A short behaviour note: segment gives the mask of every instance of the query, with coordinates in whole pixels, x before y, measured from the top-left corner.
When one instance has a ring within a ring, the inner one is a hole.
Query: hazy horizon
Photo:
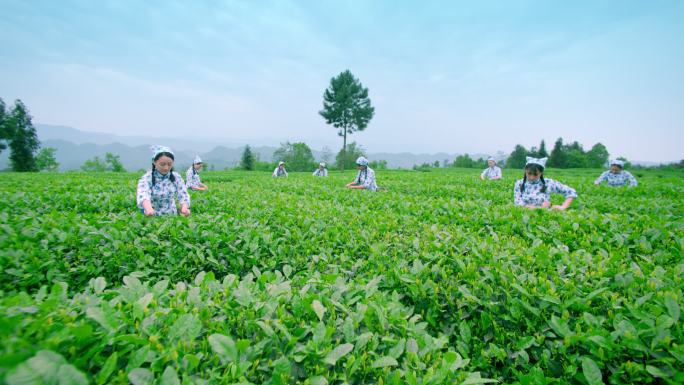
[[[8,105],[19,98],[28,106],[36,123],[69,126],[85,131],[131,136],[225,139],[235,143],[259,140],[277,142],[303,141],[317,147],[339,148],[342,141],[318,114],[329,79],[347,68],[367,87],[377,114],[365,131],[349,136],[370,152],[453,153],[510,153],[517,143],[529,148],[544,138],[549,151],[558,137],[582,143],[586,150],[599,141],[615,156],[642,161],[671,162],[683,159],[684,127],[684,45],[680,42],[684,32],[684,2],[674,0],[553,2],[532,0],[473,2],[438,1],[421,4],[400,1],[252,2],[191,3],[172,1],[156,4],[119,1],[96,3],[80,0],[58,2],[4,0],[0,5],[0,31],[7,37],[0,55],[0,95]]]

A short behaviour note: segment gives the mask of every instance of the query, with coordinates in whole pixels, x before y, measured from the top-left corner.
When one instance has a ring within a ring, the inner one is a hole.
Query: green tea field
[[[377,170],[378,184],[388,190],[375,193],[343,188],[356,174],[333,171],[329,178],[314,178],[308,173],[292,173],[288,179],[270,178],[270,173],[231,171],[202,173],[208,191],[192,192],[191,217],[144,217],[134,205],[138,173],[4,173],[0,193],[0,383],[15,384],[522,384],[684,384],[684,172],[635,170],[640,185],[633,189],[592,185],[601,170],[547,170],[547,176],[574,187],[579,195],[567,211],[525,209],[513,205],[513,185],[523,172],[506,170],[502,181],[482,182],[478,170],[455,169],[426,172]]]

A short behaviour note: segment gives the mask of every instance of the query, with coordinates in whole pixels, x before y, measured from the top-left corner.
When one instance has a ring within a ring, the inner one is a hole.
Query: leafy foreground
[[[161,282],[151,285],[141,281],[133,275],[125,277],[123,286],[108,290],[104,278],[93,279],[85,291],[68,298],[65,284],[57,284],[48,292],[42,289],[34,298],[21,294],[3,299],[4,362],[22,362],[30,350],[39,350],[36,355],[21,363],[6,374],[7,384],[64,383],[88,383],[88,377],[77,368],[93,374],[94,383],[153,383],[156,374],[162,384],[190,383],[208,379],[210,383],[259,383],[284,384],[295,378],[310,384],[322,384],[339,382],[362,383],[378,380],[384,383],[437,384],[464,381],[471,383],[485,382],[478,374],[461,371],[469,363],[457,353],[447,351],[448,339],[444,336],[434,337],[426,330],[427,324],[400,302],[397,294],[387,295],[378,290],[379,279],[360,285],[348,282],[339,274],[313,274],[306,278],[301,274],[291,279],[292,269],[286,265],[284,276],[280,271],[263,273],[256,270],[240,279],[230,274],[219,282],[210,274],[199,273],[193,284]]]
[[[9,384],[79,384],[86,383],[181,384],[223,383],[320,384],[472,384],[492,382],[521,384],[684,383],[683,279],[684,215],[684,179],[681,173],[661,172],[641,175],[638,189],[614,189],[590,186],[597,171],[557,172],[550,176],[577,188],[580,198],[568,212],[532,211],[511,206],[513,175],[498,183],[481,183],[473,171],[451,170],[444,172],[384,172],[378,176],[388,192],[373,194],[339,188],[353,175],[333,173],[328,179],[313,179],[307,174],[294,174],[287,180],[273,180],[264,173],[221,172],[204,175],[211,192],[193,195],[192,218],[143,218],[133,207],[136,175],[89,174],[35,175],[9,174],[0,189],[0,293],[0,379]]]

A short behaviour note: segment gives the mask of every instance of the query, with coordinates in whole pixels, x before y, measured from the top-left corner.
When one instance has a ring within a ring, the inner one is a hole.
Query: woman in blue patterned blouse
[[[146,216],[161,215],[173,215],[177,214],[177,209],[175,199],[176,196],[181,206],[180,214],[186,216],[190,215],[190,198],[183,180],[179,174],[173,170],[174,154],[170,148],[163,146],[153,146],[152,169],[143,175],[138,182],[137,191],[137,206]]]
[[[200,157],[197,155],[194,159],[191,167],[187,170],[186,175],[186,185],[188,189],[195,190],[206,190],[209,188],[201,182],[200,178],[199,173],[203,167],[203,163]]]
[[[327,177],[328,175],[328,171],[324,162],[320,162],[322,163],[319,163],[319,167],[314,171],[312,175],[314,176],[323,177]]]
[[[496,165],[496,161],[493,157],[489,157],[487,160],[488,167],[481,173],[480,178],[482,180],[500,180],[502,177],[502,172],[500,168]]]
[[[374,170],[368,167],[369,163],[365,157],[361,156],[357,158],[356,163],[358,172],[356,177],[354,181],[347,184],[346,187],[352,189],[361,189],[369,191],[377,191],[378,187],[376,183],[376,179]]]
[[[599,186],[602,182],[606,181],[608,185],[614,187],[619,186],[623,186],[627,185],[630,187],[634,187],[638,185],[637,181],[633,175],[627,171],[624,170],[624,162],[618,159],[611,161],[610,170],[606,171],[599,176],[594,183]]]
[[[549,208],[563,210],[567,209],[577,195],[575,190],[552,179],[545,179],[543,174],[545,165],[547,158],[536,159],[538,158],[527,157],[524,171],[525,173],[523,179],[517,181],[514,188],[514,201],[515,205],[531,208]],[[560,205],[551,206],[550,193],[557,193],[565,196],[565,201]]]
[[[285,163],[284,161],[280,161],[274,171],[272,175],[272,177],[288,177],[288,174],[285,168]]]

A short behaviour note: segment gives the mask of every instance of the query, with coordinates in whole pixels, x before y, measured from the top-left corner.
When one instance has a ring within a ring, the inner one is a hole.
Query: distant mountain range
[[[124,167],[130,171],[148,168],[150,161],[149,146],[153,144],[164,144],[174,149],[177,164],[181,167],[189,166],[195,155],[200,155],[205,163],[218,170],[235,167],[239,163],[245,144],[231,143],[222,143],[218,141],[195,141],[178,138],[165,138],[142,136],[120,136],[111,134],[82,131],[72,127],[42,124],[35,124],[41,147],[56,147],[56,158],[62,171],[77,170],[88,160],[98,156],[103,159],[106,152],[110,152],[119,156]],[[386,160],[389,168],[408,168],[425,163],[443,162],[445,160],[453,161],[458,154],[439,153],[435,154],[389,153],[369,153],[367,157],[371,160]],[[273,154],[278,148],[273,146],[258,146],[251,149],[264,161],[272,161]],[[0,170],[9,168],[8,149],[0,153]],[[323,160],[324,152],[312,149],[316,161]],[[474,159],[489,156],[484,154],[469,154]],[[505,158],[506,154],[499,152],[496,157]]]

